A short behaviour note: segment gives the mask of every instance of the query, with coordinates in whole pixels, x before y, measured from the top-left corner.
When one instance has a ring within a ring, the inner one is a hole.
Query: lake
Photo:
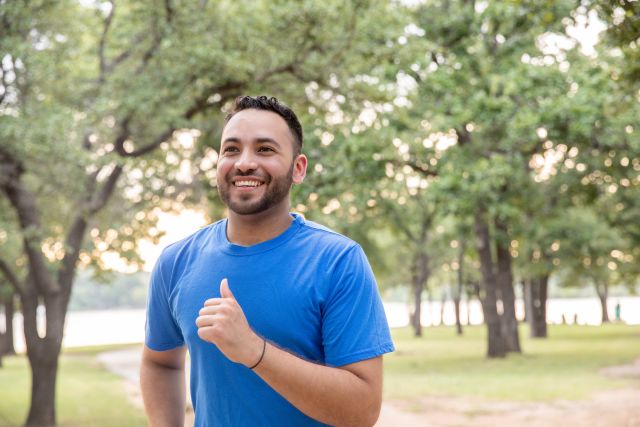
[[[115,309],[111,310],[69,312],[67,316],[63,346],[70,347],[126,343],[142,343],[144,338],[145,309]],[[599,325],[601,316],[600,304],[597,298],[566,298],[564,299],[550,299],[547,304],[547,319],[549,323],[562,323],[564,314],[567,323],[573,323],[577,319],[577,324]],[[609,315],[613,320],[615,304],[619,302],[621,306],[621,319],[628,324],[640,324],[640,297],[611,297],[608,302]],[[409,305],[398,302],[385,302],[384,307],[391,328],[407,326],[409,322]],[[423,302],[422,324],[427,327],[441,324],[441,302]],[[472,301],[468,306],[464,301],[461,305],[461,315],[463,324],[482,324],[481,306],[478,301]],[[15,340],[15,347],[18,352],[24,351],[24,342],[21,313],[14,316]],[[455,321],[452,302],[448,301],[443,308],[444,325],[453,325]],[[522,300],[517,300],[516,305],[517,315],[521,317],[524,313]],[[44,331],[44,317],[42,315],[40,325]],[[0,319],[0,327],[5,328],[2,324]]]

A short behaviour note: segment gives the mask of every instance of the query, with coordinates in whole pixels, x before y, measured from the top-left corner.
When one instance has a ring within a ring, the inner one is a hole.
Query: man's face
[[[250,215],[262,213],[275,206],[285,205],[288,210],[288,196],[292,184],[302,182],[306,172],[306,158],[302,155],[294,156],[294,139],[285,121],[277,114],[269,111],[248,109],[236,113],[225,126],[222,134],[220,154],[217,167],[217,181],[220,197],[230,210],[239,215]]]

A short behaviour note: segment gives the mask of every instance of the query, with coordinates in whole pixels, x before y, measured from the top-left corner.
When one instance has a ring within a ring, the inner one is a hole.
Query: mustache
[[[236,173],[228,174],[227,177],[227,181],[229,181],[237,177],[249,177],[258,178],[264,181],[264,182],[268,182],[272,179],[271,178],[270,176],[265,174],[252,172],[234,172]]]

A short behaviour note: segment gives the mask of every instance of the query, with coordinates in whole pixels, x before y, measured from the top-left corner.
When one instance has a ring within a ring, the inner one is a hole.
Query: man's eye
[[[258,152],[272,152],[274,151],[271,147],[265,146],[263,146],[258,149]]]
[[[225,147],[222,152],[225,153],[229,153],[236,152],[239,150],[235,147]]]

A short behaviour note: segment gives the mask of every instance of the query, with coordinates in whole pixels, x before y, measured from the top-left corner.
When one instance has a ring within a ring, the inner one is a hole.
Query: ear
[[[307,165],[308,160],[304,154],[299,154],[294,161],[294,166],[292,178],[294,184],[300,184],[303,182],[306,175]]]

